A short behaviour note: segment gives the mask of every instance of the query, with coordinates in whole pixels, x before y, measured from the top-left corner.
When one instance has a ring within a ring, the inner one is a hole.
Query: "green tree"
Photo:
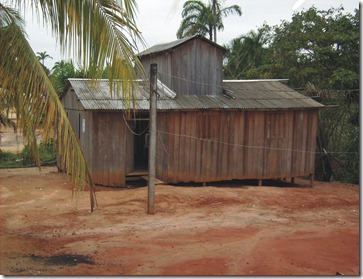
[[[272,28],[272,40],[270,46],[271,71],[273,72],[274,77],[279,78],[283,76],[290,79],[294,86],[299,87],[303,87],[309,82],[315,84],[318,88],[325,89],[329,88],[340,89],[353,89],[358,88],[359,82],[359,14],[357,9],[355,15],[347,14],[343,13],[344,9],[341,7],[336,9],[332,8],[326,11],[321,11],[312,6],[309,10],[294,14],[291,22],[283,21],[281,25]]]
[[[8,4],[0,3],[0,42],[2,53],[0,57],[0,108],[2,114],[10,109],[16,110],[19,126],[39,166],[39,158],[35,134],[35,129],[40,127],[43,131],[47,141],[53,134],[57,141],[61,165],[72,177],[72,181],[78,191],[83,190],[86,184],[90,185],[91,201],[91,206],[93,210],[95,199],[91,178],[89,174],[86,162],[77,138],[69,122],[57,93],[34,52],[27,41],[22,18],[19,13],[20,9],[24,10],[32,8],[34,13],[39,16],[42,11],[42,16],[57,38],[62,51],[72,54],[80,64],[86,65],[91,78],[98,78],[102,76],[104,66],[107,65],[109,82],[111,87],[115,78],[124,78],[122,92],[129,96],[137,76],[136,71],[143,73],[143,69],[135,53],[134,39],[143,40],[135,24],[134,14],[136,6],[135,1],[131,0],[115,1],[60,1],[13,1]]]
[[[45,59],[49,59],[47,58],[54,59],[45,51],[43,52],[38,52],[36,53],[37,55],[38,60],[40,61],[43,66],[44,64]]]
[[[265,68],[264,66],[268,64],[266,61],[267,59],[267,49],[264,45],[265,43],[264,32],[261,28],[257,31],[259,32],[251,31],[247,34],[240,37],[234,39],[228,44],[224,47],[227,49],[225,66],[224,67],[225,77],[229,79],[241,79],[262,78],[263,74],[260,68]]]
[[[52,69],[51,76],[50,74],[50,79],[53,85],[53,86],[58,93],[59,95],[63,92],[66,81],[68,78],[72,78],[77,77],[77,71],[73,64],[72,60],[68,61],[62,60],[60,61],[55,63]]]
[[[50,70],[44,65],[44,61],[49,58],[50,59],[54,59],[45,51],[43,52],[38,52],[36,53],[37,55],[38,60],[40,61],[44,69],[48,76],[50,74]]]
[[[284,20],[278,25],[272,27],[265,24],[257,31],[235,39],[227,46],[225,73],[228,78],[288,78],[291,87],[301,89],[302,93],[311,96],[317,96],[323,104],[334,107],[321,110],[317,136],[317,149],[315,177],[320,180],[335,180],[359,183],[359,60],[359,13],[357,9],[354,14],[345,13],[342,7],[321,11],[313,7],[307,10],[294,14],[291,21]]]
[[[291,87],[300,88],[310,88],[306,94],[317,95],[325,105],[338,105],[337,107],[321,111],[317,137],[316,178],[322,180],[338,180],[359,183],[359,124],[357,120],[359,116],[359,14],[357,9],[354,14],[344,13],[343,7],[320,11],[313,7],[308,10],[294,14],[291,22],[285,20],[279,25],[271,28],[268,54],[270,74],[271,78],[289,78]]]
[[[238,5],[234,5],[227,7],[222,8],[218,0],[213,0],[206,5],[204,2],[197,0],[189,0],[184,3],[183,7],[182,16],[182,21],[180,26],[177,32],[177,38],[181,38],[197,34],[204,36],[208,35],[210,40],[217,42],[217,35],[216,31],[222,31],[224,28],[223,22],[223,18],[231,14],[236,14],[240,16],[242,15],[241,9]]]

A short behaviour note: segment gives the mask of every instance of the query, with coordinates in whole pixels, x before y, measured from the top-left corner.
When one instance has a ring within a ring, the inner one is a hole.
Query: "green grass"
[[[36,166],[34,158],[32,155],[28,146],[25,146],[23,150],[19,153],[15,153],[7,151],[2,151],[0,148],[0,168],[16,168],[31,167]],[[45,144],[41,142],[38,146],[40,159],[42,166],[56,163],[56,154],[53,141],[49,141],[51,142]]]

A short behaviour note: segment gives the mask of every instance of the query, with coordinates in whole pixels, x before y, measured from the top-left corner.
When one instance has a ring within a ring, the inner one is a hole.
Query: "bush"
[[[30,151],[29,146],[26,145],[23,150],[19,153],[15,153],[7,151],[2,151],[0,148],[0,168],[12,168],[31,167],[35,166],[35,160],[33,156]],[[56,163],[56,158],[55,145],[53,139],[47,143],[41,143],[38,145],[40,161],[42,166]]]

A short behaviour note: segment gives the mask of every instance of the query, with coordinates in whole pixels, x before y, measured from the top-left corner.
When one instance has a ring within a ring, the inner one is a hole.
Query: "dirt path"
[[[156,186],[155,215],[146,215],[147,188],[123,189],[98,188],[97,196],[99,207],[93,214],[89,209],[89,197],[87,192],[81,194],[78,200],[72,200],[72,187],[65,176],[57,173],[55,168],[47,167],[40,174],[36,168],[0,170],[0,184],[1,258],[0,273],[7,275],[243,275],[334,275],[338,272],[348,275],[359,275],[359,186],[334,183],[315,183],[314,189],[308,188],[309,182],[297,178],[294,186],[281,183],[261,187],[245,185],[239,183],[200,187]]]

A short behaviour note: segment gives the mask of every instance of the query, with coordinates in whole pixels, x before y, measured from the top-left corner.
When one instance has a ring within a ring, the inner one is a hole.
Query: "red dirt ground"
[[[244,185],[244,181],[213,184],[203,187],[156,185],[155,215],[147,215],[147,187],[139,187],[131,189],[97,188],[98,209],[91,213],[88,192],[81,193],[78,200],[72,198],[72,188],[64,174],[58,174],[55,167],[45,167],[40,174],[36,168],[0,170],[0,186],[1,204],[0,273],[6,275],[334,275],[338,272],[347,275],[360,275],[359,200],[359,185],[315,182],[314,187],[309,189],[309,181],[296,178],[294,186],[287,183],[265,181],[263,187],[257,187],[255,183]]]

